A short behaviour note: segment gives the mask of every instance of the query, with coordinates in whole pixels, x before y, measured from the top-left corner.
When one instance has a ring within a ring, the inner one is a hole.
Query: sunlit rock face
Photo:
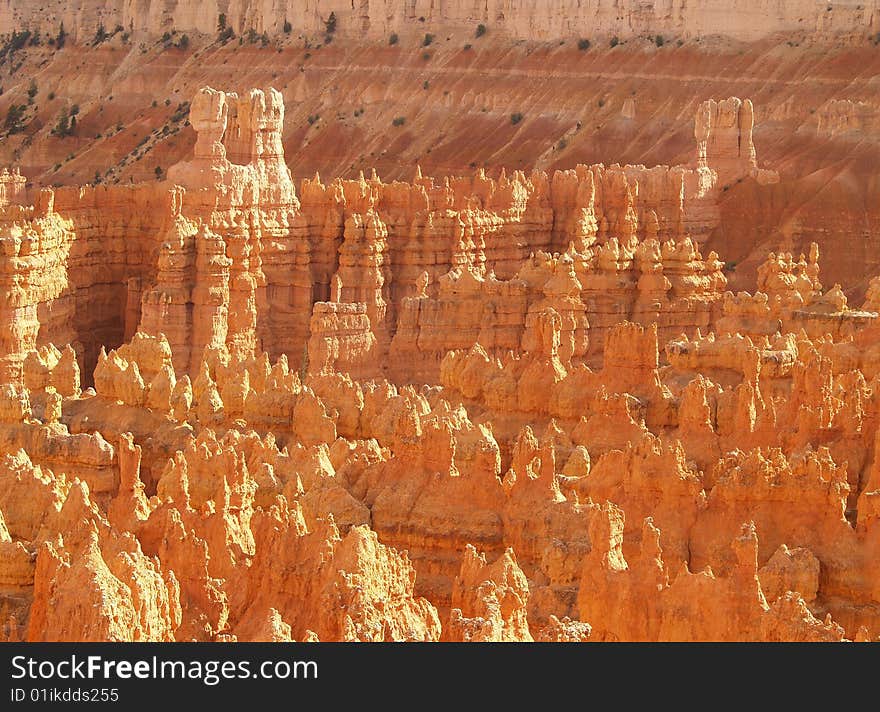
[[[0,638],[11,640],[243,640],[405,641],[846,640],[880,636],[878,547],[877,382],[880,278],[870,283],[862,308],[853,308],[843,286],[822,287],[819,249],[767,251],[751,291],[730,292],[724,256],[709,248],[727,184],[776,185],[778,174],[757,164],[752,101],[735,98],[702,103],[696,109],[694,158],[687,166],[579,165],[573,169],[430,178],[418,169],[410,182],[309,178],[295,188],[282,143],[285,106],[271,87],[239,95],[204,87],[189,102],[195,150],[158,181],[129,185],[28,189],[16,169],[0,175],[0,594]]]

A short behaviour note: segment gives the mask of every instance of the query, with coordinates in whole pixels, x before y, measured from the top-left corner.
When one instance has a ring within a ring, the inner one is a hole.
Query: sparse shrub
[[[51,101],[55,99],[55,94],[54,92],[50,92],[47,97],[49,101]]]
[[[424,37],[423,42],[423,46],[426,47],[431,45],[434,39],[434,35],[429,33],[427,33]]]
[[[100,23],[94,38],[93,45],[96,46],[106,40],[108,36],[104,27],[102,23]]]
[[[13,30],[9,38],[0,48],[0,59],[4,59],[8,56],[11,59],[15,52],[25,47],[32,36],[30,30],[24,30],[20,32]]]
[[[428,88],[429,90],[429,81],[425,80],[423,84],[423,89],[427,90]]]
[[[609,45],[610,43],[610,47],[616,47],[619,43],[619,39],[617,36],[613,36],[610,40]]]
[[[605,100],[603,99],[599,99],[597,103],[599,108],[602,108],[605,104]]]
[[[425,61],[427,61],[431,59],[431,53],[429,52],[424,52],[422,55],[422,59]]]
[[[567,147],[568,143],[566,139],[561,139],[558,144],[558,148],[559,150],[563,150]]]
[[[157,165],[155,168],[155,174],[157,179],[161,179],[162,176],[164,171],[163,171],[162,167]]]
[[[62,49],[65,45],[67,34],[64,28],[64,25],[62,21],[58,34],[55,39],[55,45],[58,49]]]
[[[310,125],[314,125],[320,118],[320,114],[314,114],[316,115],[312,115],[308,116],[307,120]]]
[[[226,16],[224,13],[220,13],[218,17],[218,41],[224,43],[235,37],[234,30],[226,25]]]
[[[38,88],[34,80],[32,80],[27,91],[27,96],[28,94],[29,99],[33,99],[38,92]]]
[[[585,51],[589,49],[591,45],[590,40],[585,38],[582,38],[578,40],[577,46],[580,51]]]
[[[655,36],[654,40],[657,47],[661,47],[665,44],[665,40],[663,36],[659,34]]]
[[[510,119],[512,124],[515,125],[519,124],[523,118],[523,113],[517,112],[511,115]]]
[[[184,50],[188,49],[190,41],[187,34],[183,34],[179,39],[176,46],[180,49]]]
[[[325,24],[326,35],[332,35],[336,30],[337,24],[337,20],[335,12],[331,12]]]
[[[394,118],[392,122],[392,126],[398,127],[404,125],[406,120],[404,116],[399,116],[395,118]]]
[[[286,34],[291,34],[292,30],[292,26],[290,22],[285,18],[283,25],[283,32]]]
[[[171,116],[170,121],[174,123],[180,122],[186,118],[188,113],[189,107],[189,102],[181,102],[176,108],[175,113]]]
[[[487,33],[487,28],[485,24],[478,24],[475,34],[477,38],[481,37]]]
[[[468,51],[472,49],[472,44],[468,44],[465,44],[463,48],[466,51]]]
[[[398,44],[399,40],[397,33],[392,33],[389,38],[389,45],[394,45]]]
[[[10,134],[18,133],[24,130],[24,127],[22,121],[27,108],[25,105],[20,105],[12,104],[9,108],[4,123],[4,127],[8,132]]]
[[[78,115],[80,111],[80,106],[79,108],[78,104],[73,104],[70,108],[69,112],[71,116],[73,116]]]

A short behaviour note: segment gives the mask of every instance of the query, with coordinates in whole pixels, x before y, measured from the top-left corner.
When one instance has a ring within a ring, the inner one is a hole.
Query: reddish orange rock
[[[376,175],[295,182],[283,154],[284,102],[273,88],[233,94],[204,87],[189,106],[193,153],[148,184],[30,190],[16,171],[0,174],[0,616],[0,637],[12,640],[386,641],[861,640],[880,636],[880,452],[879,277],[869,283],[861,310],[843,285],[822,288],[816,244],[800,256],[792,244],[768,245],[749,291],[713,247],[729,227],[729,191],[784,191],[782,178],[757,162],[752,102],[735,98],[700,102],[695,119],[696,152],[690,166],[580,165],[569,170],[466,175],[384,182]],[[854,108],[828,105],[820,120],[833,139]],[[621,110],[630,122],[640,109],[632,99]]]

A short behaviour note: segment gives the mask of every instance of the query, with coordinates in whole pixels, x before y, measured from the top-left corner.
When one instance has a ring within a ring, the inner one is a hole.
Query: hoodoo
[[[780,31],[854,59],[880,11],[877,5],[740,2],[736,10],[705,0],[661,12],[659,3],[489,3],[371,2],[341,9],[333,2],[228,3],[192,3],[48,2],[39,18],[29,3],[0,3],[0,71],[34,78],[0,93],[0,252],[0,641],[840,641],[880,637],[880,401],[880,253],[876,245],[876,100],[833,97],[838,80],[831,65],[814,116],[789,132],[802,104],[788,46],[773,44]],[[689,63],[686,52],[729,53],[764,51],[785,101],[728,70]],[[590,95],[587,84],[610,86],[596,64],[569,70],[570,92],[549,83],[544,109],[530,95],[558,51],[585,58],[602,51],[620,86]],[[75,61],[101,57],[114,85],[58,76],[57,60],[37,61],[49,47]],[[634,67],[649,52],[666,75],[693,71],[689,92],[659,97]],[[129,117],[127,111],[152,85],[132,64],[142,61],[165,73],[166,89]],[[497,68],[488,59],[504,45],[523,65]],[[828,146],[841,150],[840,173],[824,162]],[[424,39],[413,57],[401,54],[418,31]],[[395,67],[364,75],[358,62]],[[466,125],[444,120],[456,112],[468,114]],[[277,56],[297,58],[277,71]]]

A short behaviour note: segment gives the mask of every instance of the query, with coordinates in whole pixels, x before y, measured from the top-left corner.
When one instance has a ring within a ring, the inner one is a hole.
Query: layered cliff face
[[[493,351],[529,349],[536,340],[536,321],[547,308],[559,311],[564,323],[562,358],[596,362],[607,329],[622,319],[660,323],[663,336],[707,326],[720,303],[726,280],[715,252],[702,256],[699,247],[719,225],[719,181],[756,172],[750,101],[707,102],[697,113],[697,167],[580,166],[570,171],[501,174],[496,180],[478,168],[471,177],[434,179],[417,172],[413,182],[384,182],[374,175],[324,184],[319,177],[303,181],[297,197],[281,144],[285,106],[276,90],[252,90],[242,97],[204,88],[191,100],[190,121],[197,135],[193,156],[169,168],[166,181],[134,186],[44,189],[33,208],[10,203],[3,209],[13,305],[4,318],[12,327],[4,356],[8,378],[18,378],[24,353],[50,343],[73,345],[88,383],[102,347],[115,348],[139,330],[168,338],[177,370],[196,376],[204,349],[225,347],[237,358],[264,349],[274,358],[284,355],[306,371],[322,372],[339,367],[359,377],[388,375],[397,381],[438,380],[440,359],[450,350],[480,345]],[[25,289],[17,289],[14,274],[24,276]]]
[[[308,32],[338,32],[347,36],[385,37],[391,32],[419,32],[426,22],[446,30],[473,29],[479,23],[487,23],[500,32],[517,39],[543,40],[577,35],[580,28],[587,25],[596,32],[628,36],[657,31],[691,35],[719,34],[749,41],[772,33],[803,31],[821,36],[839,33],[857,33],[876,26],[879,6],[873,1],[858,3],[848,0],[827,6],[804,0],[789,2],[750,0],[735,7],[716,1],[646,3],[630,0],[620,2],[549,0],[543,3],[519,3],[512,0],[494,0],[482,3],[464,0],[437,3],[430,0],[366,0],[355,5],[347,0],[318,0],[308,3],[285,0],[266,5],[238,0],[201,2],[196,5],[187,2],[150,0],[135,5],[118,0],[109,3],[92,0],[29,2],[4,1],[0,6],[0,33],[16,26],[53,30],[63,21],[74,38],[89,37],[100,22],[110,31],[118,25],[131,31],[157,37],[170,25],[187,32],[214,33],[221,15],[224,24],[239,33],[251,28],[258,32],[283,32],[285,22]]]
[[[568,170],[428,177],[418,168],[410,181],[308,177],[296,188],[284,154],[285,104],[272,88],[235,93],[204,87],[187,104],[195,150],[150,183],[23,191],[16,170],[6,173],[0,216],[2,259],[0,445],[0,638],[35,640],[316,640],[377,641],[848,640],[880,637],[877,438],[880,277],[871,282],[861,309],[852,307],[842,284],[825,289],[819,248],[766,251],[750,291],[732,292],[724,253],[713,251],[731,185],[774,190],[785,181],[757,161],[753,102],[733,97],[699,104],[693,122],[695,144],[686,165],[584,165]]]
[[[722,123],[709,150],[721,175],[716,213],[689,216],[711,227],[709,248],[723,254],[736,289],[752,289],[756,269],[768,251],[804,252],[814,240],[822,247],[826,274],[860,302],[869,280],[880,268],[875,237],[880,197],[874,171],[880,152],[876,139],[878,104],[872,79],[879,71],[877,8],[873,3],[740,2],[636,3],[353,3],[321,2],[223,3],[0,2],[0,165],[19,166],[30,183],[30,203],[39,187],[145,183],[166,178],[169,167],[191,157],[197,135],[188,121],[188,102],[203,85],[219,86],[246,98],[253,86],[276,86],[287,108],[280,134],[294,179],[370,176],[373,168],[383,181],[411,180],[419,164],[427,175],[473,175],[479,167],[495,180],[501,172],[574,170],[578,164],[695,165],[693,117],[707,98],[750,97],[755,109],[712,115]],[[752,114],[759,160],[730,142]],[[762,179],[767,167],[780,171],[779,183]],[[336,18],[333,32],[326,31],[331,11]],[[301,341],[308,328],[303,322],[295,339]]]

